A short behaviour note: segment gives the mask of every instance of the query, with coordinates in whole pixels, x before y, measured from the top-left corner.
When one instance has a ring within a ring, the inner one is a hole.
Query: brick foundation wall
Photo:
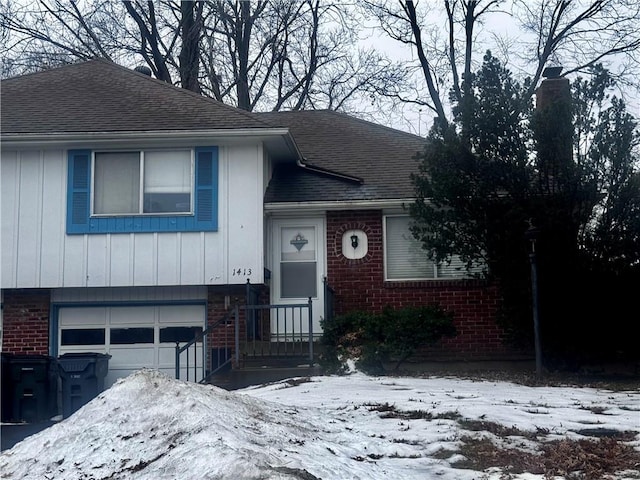
[[[212,351],[207,352],[207,365],[212,365],[212,356],[218,356],[218,360],[224,360],[224,355],[235,355],[235,327],[233,309],[235,305],[242,306],[246,303],[246,291],[244,286],[234,286],[230,288],[219,288],[210,286],[208,290],[207,307],[207,326],[211,326],[223,319],[226,314],[230,315],[230,322],[218,326],[208,335],[207,342],[211,349],[215,349],[216,353]],[[238,312],[239,320],[239,337],[242,343],[247,337],[247,324],[246,319],[247,311],[241,307]],[[263,287],[255,286],[261,292],[262,300],[267,304],[268,296]],[[267,329],[264,333],[264,338],[268,338],[269,321],[257,323]]]
[[[385,282],[384,276],[383,218],[381,210],[370,211],[343,211],[327,213],[327,276],[329,285],[335,290],[335,307],[337,315],[356,310],[379,312],[386,306],[397,308],[408,306],[427,305],[436,303],[453,313],[458,335],[452,339],[445,339],[434,347],[424,348],[423,356],[454,357],[461,359],[477,359],[503,356],[512,352],[503,344],[503,333],[495,321],[499,301],[498,288],[480,280],[445,280],[398,282]],[[342,255],[342,233],[352,229],[364,230],[368,238],[368,252],[364,258],[357,260],[349,260]]]
[[[233,286],[227,293],[215,287],[209,287],[207,302],[207,325],[210,326],[223,319],[226,314],[234,315],[231,312],[235,305],[241,306],[246,304],[245,287]],[[220,326],[217,330],[217,334],[211,339],[210,344],[215,347],[235,347],[235,330]],[[246,334],[246,323],[245,319],[246,313],[245,309],[239,308],[240,334],[240,339],[244,338]],[[228,303],[224,300],[228,297]],[[262,300],[266,302],[268,297]]]
[[[3,328],[2,351],[7,353],[48,355],[49,349],[50,290],[46,289],[17,289],[17,290],[4,290],[3,311]]]

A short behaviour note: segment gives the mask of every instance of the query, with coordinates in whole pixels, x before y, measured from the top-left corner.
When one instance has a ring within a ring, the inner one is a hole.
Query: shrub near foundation
[[[360,370],[370,374],[385,374],[384,363],[395,362],[395,369],[412,356],[419,347],[435,343],[444,337],[451,337],[456,335],[452,314],[435,305],[431,306],[406,307],[399,309],[386,308],[379,314],[358,311],[339,316],[330,322],[323,322],[323,337],[324,353],[321,359],[322,365],[328,373],[340,373],[345,371],[347,361],[353,359]]]

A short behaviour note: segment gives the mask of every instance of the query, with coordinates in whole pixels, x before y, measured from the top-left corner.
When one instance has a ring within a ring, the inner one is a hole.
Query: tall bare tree
[[[249,110],[268,110],[314,108],[354,109],[363,104],[359,99],[378,89],[380,85],[400,76],[402,70],[371,49],[357,49],[359,28],[357,15],[338,2],[315,0],[288,1],[284,0],[258,0],[254,2],[234,0],[202,1],[154,1],[131,0],[120,2],[89,0],[74,2],[62,0],[33,0],[29,2],[1,4],[0,23],[5,41],[0,48],[5,59],[4,76],[60,64],[97,57],[107,58],[129,66],[142,62],[148,65],[156,78]]]
[[[586,74],[591,66],[602,62],[621,78],[638,86],[637,77],[640,66],[640,31],[637,27],[640,17],[640,3],[630,0],[444,0],[440,3],[405,0],[392,4],[383,0],[366,0],[364,10],[390,38],[404,45],[409,45],[415,54],[414,69],[416,85],[412,91],[405,85],[392,85],[380,93],[401,101],[423,105],[430,109],[436,117],[446,122],[451,121],[451,115],[446,107],[450,94],[464,117],[467,106],[465,100],[473,86],[471,70],[476,68],[487,48],[494,48],[510,61],[508,65],[529,79],[522,106],[531,100],[545,67],[551,64],[563,64],[566,74],[577,72]],[[514,31],[505,36],[492,32],[487,26],[491,21],[493,26],[508,22],[514,24]],[[422,94],[421,85],[426,86],[426,95]]]
[[[104,32],[104,18],[99,5],[89,5],[81,12],[76,2],[37,2],[26,4],[6,1],[0,4],[0,26],[2,33],[3,74],[15,74],[39,68],[44,68],[69,62],[71,58],[82,60],[97,57],[112,59],[113,47]]]
[[[319,0],[238,2],[231,0],[215,2],[214,20],[205,27],[206,46],[202,57],[207,78],[202,82],[210,95],[222,101],[228,98],[240,108],[268,110],[312,108],[345,109],[355,97],[376,89],[380,85],[399,75],[401,68],[392,68],[393,64],[372,49],[357,49],[359,21],[337,3],[324,2]]]

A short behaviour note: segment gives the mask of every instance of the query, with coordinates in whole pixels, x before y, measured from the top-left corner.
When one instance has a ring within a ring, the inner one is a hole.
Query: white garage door
[[[194,338],[195,334],[203,329],[206,322],[205,305],[184,305],[164,306],[143,306],[65,307],[59,309],[59,321],[58,354],[86,352],[106,353],[112,356],[109,361],[109,371],[105,380],[105,388],[111,386],[116,380],[144,367],[157,369],[171,376],[175,376],[175,342],[179,341],[182,345]],[[196,362],[198,367],[202,369],[202,350],[199,345]],[[180,376],[184,378],[186,372],[182,371]]]

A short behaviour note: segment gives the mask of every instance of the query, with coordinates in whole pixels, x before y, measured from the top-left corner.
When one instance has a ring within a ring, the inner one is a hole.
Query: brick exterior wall
[[[20,354],[49,355],[49,327],[50,305],[50,291],[46,289],[17,289],[17,290],[4,290],[3,309],[3,327],[2,352]]]
[[[458,335],[451,339],[445,339],[436,346],[423,349],[422,355],[430,357],[454,357],[458,359],[481,359],[501,357],[510,352],[503,342],[503,333],[495,321],[499,301],[498,288],[480,280],[445,280],[398,282],[385,282],[384,274],[383,215],[381,210],[349,211],[327,212],[327,282],[335,290],[335,309],[337,315],[356,310],[379,312],[386,306],[398,307],[437,304],[453,313]],[[342,255],[342,233],[352,229],[364,230],[368,238],[368,252],[364,258],[357,260],[349,260]]]
[[[2,351],[6,353],[20,354],[49,355],[49,326],[51,297],[49,289],[15,289],[4,291],[3,310],[3,322]],[[244,294],[244,287],[234,288],[232,292],[221,292],[213,287],[209,287],[207,302],[207,324],[210,325],[219,320],[236,304],[243,304],[245,299]],[[230,327],[224,326],[217,330],[216,335],[210,338],[212,347],[226,347],[235,348],[235,330],[232,325]],[[244,327],[244,319],[245,311],[240,309],[241,338],[245,336]],[[228,294],[230,307],[225,304],[225,298]]]
[[[227,315],[230,321],[219,325],[210,332],[207,339],[208,344],[212,350],[208,352],[206,361],[208,366],[215,365],[219,362],[225,360],[225,356],[235,356],[235,328],[233,308],[237,306],[242,307],[246,302],[246,286],[218,287],[210,286],[208,290],[207,307],[207,326],[211,327]],[[253,315],[254,321],[252,338],[268,338],[270,326],[268,315],[268,310],[259,311]],[[238,312],[239,324],[239,337],[241,344],[247,340],[247,323],[246,318],[248,314],[247,309],[239,308]],[[268,292],[264,286],[253,286],[259,293],[259,303],[268,304]],[[265,311],[267,315],[261,315]]]
[[[457,337],[443,340],[439,345],[425,349],[422,353],[427,356],[452,357],[459,359],[490,358],[512,353],[503,343],[503,333],[494,320],[499,303],[497,287],[478,280],[448,280],[400,282],[385,282],[384,277],[383,216],[380,210],[327,212],[327,281],[335,292],[335,307],[337,315],[356,310],[379,312],[386,306],[397,307],[437,304],[453,313],[458,333]],[[49,289],[17,289],[4,291],[2,351],[20,354],[48,354],[49,340],[50,294]],[[245,296],[244,287],[225,292],[210,286],[208,295],[207,316],[209,326],[218,320],[236,303],[244,303]],[[342,256],[342,234],[351,229],[362,229],[368,237],[368,251],[364,259],[350,260]],[[221,327],[230,334],[210,339],[212,347],[235,347],[233,328]],[[241,310],[241,339],[246,336],[244,317],[245,311]],[[225,305],[225,295],[229,295],[230,305]]]

